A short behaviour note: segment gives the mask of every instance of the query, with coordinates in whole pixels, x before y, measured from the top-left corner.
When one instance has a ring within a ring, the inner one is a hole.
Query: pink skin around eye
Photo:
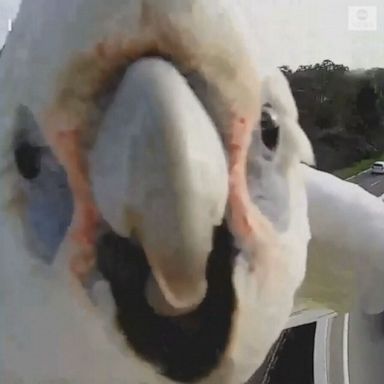
[[[89,180],[86,160],[80,142],[80,128],[71,128],[73,129],[57,130],[52,129],[49,135],[51,146],[65,169],[74,200],[74,211],[72,221],[68,232],[70,237],[74,244],[74,253],[68,256],[68,258],[71,270],[79,280],[84,281],[94,265],[95,259],[95,250],[94,248],[99,221],[99,213],[94,202]],[[56,125],[59,121],[55,119]]]
[[[252,237],[258,229],[258,222],[257,211],[253,209],[253,205],[249,194],[246,176],[246,167],[248,150],[251,140],[254,123],[254,119],[250,118],[238,117],[234,114],[228,138],[227,145],[229,156],[229,197],[230,219],[231,227],[234,233],[244,244],[248,244],[252,243]]]

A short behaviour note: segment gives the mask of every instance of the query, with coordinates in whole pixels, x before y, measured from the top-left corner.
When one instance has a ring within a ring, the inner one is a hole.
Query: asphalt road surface
[[[376,196],[381,196],[384,192],[384,174],[372,174],[370,170],[368,170],[364,172],[355,177],[350,179],[351,182],[358,184],[369,192],[375,195]]]
[[[314,323],[284,331],[281,337],[276,343],[272,349],[269,356],[263,366],[259,369],[247,384],[313,384],[313,355],[314,339],[316,324]],[[384,175],[372,174],[369,169],[350,179],[348,181],[359,185],[366,190],[376,196],[382,196],[384,193]]]

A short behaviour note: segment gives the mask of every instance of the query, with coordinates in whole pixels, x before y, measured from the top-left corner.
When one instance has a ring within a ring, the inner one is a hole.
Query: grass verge
[[[384,161],[384,153],[372,158],[362,160],[353,164],[352,166],[342,169],[333,172],[333,174],[343,179],[347,179],[358,174],[363,171],[370,168],[375,161]]]

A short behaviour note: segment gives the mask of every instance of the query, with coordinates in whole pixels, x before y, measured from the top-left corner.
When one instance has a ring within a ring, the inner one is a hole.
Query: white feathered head
[[[313,162],[311,146],[297,122],[297,110],[287,82],[278,70],[260,79],[250,26],[233,0],[209,4],[205,1],[75,0],[24,0],[0,61],[0,85],[3,97],[0,102],[2,189],[0,295],[5,316],[0,317],[0,329],[7,348],[0,353],[0,375],[10,380],[24,380],[29,383],[54,382],[63,378],[74,383],[154,383],[163,382],[238,383],[246,381],[263,360],[286,323],[292,308],[294,295],[304,276],[307,245],[309,237],[305,192],[299,165],[300,161]],[[274,127],[265,125],[260,118],[263,104],[267,104]],[[246,124],[254,126],[253,136],[246,140]],[[275,138],[268,149],[267,135]],[[243,142],[236,142],[239,133],[245,138]]]

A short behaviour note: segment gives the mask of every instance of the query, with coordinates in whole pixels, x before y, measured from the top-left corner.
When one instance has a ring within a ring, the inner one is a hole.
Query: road
[[[357,184],[376,196],[381,196],[384,192],[384,175],[371,174],[370,170],[369,170],[366,171],[353,178],[349,179],[349,181]]]

